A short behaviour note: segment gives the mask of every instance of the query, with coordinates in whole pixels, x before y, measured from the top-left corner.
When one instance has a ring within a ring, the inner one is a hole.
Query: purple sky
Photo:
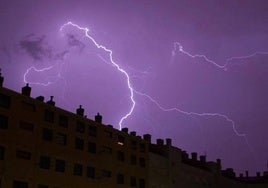
[[[20,1],[0,0],[0,66],[5,77],[4,86],[17,91],[24,85],[23,75],[30,66],[39,69],[52,67],[44,72],[37,72],[31,69],[26,78],[29,83],[38,82],[49,86],[31,84],[33,97],[44,95],[48,101],[50,95],[54,95],[57,106],[73,112],[81,103],[90,119],[98,112],[102,113],[105,124],[111,124],[118,128],[120,119],[129,112],[131,106],[130,93],[125,75],[113,66],[109,59],[109,53],[97,48],[92,41],[85,37],[82,31],[70,26],[65,27],[61,33],[60,28],[64,23],[71,21],[82,27],[90,28],[88,34],[100,44],[113,51],[113,60],[128,73],[132,87],[137,91],[148,95],[158,102],[160,106],[167,109],[176,108],[185,112],[193,112],[197,114],[190,115],[176,111],[165,112],[145,95],[134,93],[136,104],[132,115],[123,122],[123,126],[141,135],[149,132],[155,138],[173,138],[173,144],[189,152],[196,151],[200,154],[207,154],[208,160],[222,159],[223,167],[233,167],[238,173],[247,170],[253,175],[257,171],[267,170],[268,151],[267,147],[268,123],[268,11],[268,2],[264,0],[250,1],[245,0],[229,1],[188,1],[130,1],[126,0],[118,1]],[[218,113],[224,116],[199,116],[203,113]],[[180,51],[179,45],[174,52],[174,42],[180,43],[184,52]],[[209,59],[202,57],[191,58],[195,54],[204,55]],[[236,123],[234,131],[232,124],[228,118]],[[237,135],[235,131],[240,134],[246,134],[246,137]],[[219,67],[226,65],[226,70]],[[243,58],[229,58],[243,56]]]

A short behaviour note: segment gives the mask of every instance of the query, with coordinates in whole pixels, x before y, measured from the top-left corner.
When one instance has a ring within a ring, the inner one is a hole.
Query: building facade
[[[268,187],[267,171],[262,177],[259,173],[257,177],[236,177],[232,169],[221,170],[220,159],[216,162],[207,162],[205,156],[200,156],[200,160],[197,159],[197,154],[193,153],[190,159],[187,153],[172,145],[172,139],[166,139],[166,143],[161,139],[157,139],[156,145],[151,142],[151,135],[146,134],[141,137],[125,128],[120,131],[109,125],[102,125],[102,116],[98,113],[93,120],[86,118],[82,105],[78,107],[75,114],[56,107],[52,97],[46,102],[43,96],[31,98],[31,89],[28,84],[18,93],[3,87],[3,78],[0,74],[0,188],[108,188],[126,187],[147,188],[208,187]]]

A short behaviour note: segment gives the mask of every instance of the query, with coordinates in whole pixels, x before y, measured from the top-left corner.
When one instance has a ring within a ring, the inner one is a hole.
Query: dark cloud
[[[41,61],[45,58],[50,58],[52,57],[52,53],[50,48],[46,46],[44,40],[45,42],[46,36],[36,37],[32,34],[28,35],[27,35],[25,39],[21,40],[19,44],[21,48],[25,50],[27,54],[31,56],[34,60],[38,60]]]
[[[68,34],[70,35],[67,35],[67,40],[69,45],[73,47],[77,47],[80,51],[80,52],[83,51],[84,47],[85,49],[85,45],[73,35],[72,34]]]

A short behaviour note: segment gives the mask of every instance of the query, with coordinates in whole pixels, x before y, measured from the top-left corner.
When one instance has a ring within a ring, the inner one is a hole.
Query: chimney
[[[159,146],[163,146],[164,144],[164,143],[163,139],[157,139],[157,145]]]
[[[245,172],[246,176],[247,179],[249,176],[247,169]]]
[[[151,135],[149,134],[145,134],[144,136],[143,134],[143,139],[149,143],[151,143]]]
[[[191,154],[192,158],[192,160],[197,161],[197,153],[196,152],[192,152]]]
[[[102,123],[102,117],[98,112],[97,115],[95,117],[95,121],[99,123]]]
[[[205,155],[201,155],[200,157],[200,161],[203,163],[206,163],[206,156]]]
[[[136,136],[136,132],[134,131],[133,131],[129,133],[131,134],[129,135]]]
[[[36,100],[43,102],[44,102],[44,96],[40,96],[36,97]]]
[[[122,132],[127,133],[128,133],[128,128],[122,128]]]
[[[76,109],[76,114],[83,117],[84,115],[84,108],[83,110],[82,105],[79,105],[79,108]]]
[[[166,145],[168,146],[172,146],[172,139],[168,138],[166,140]]]
[[[243,179],[243,173],[240,173],[239,177],[242,179]]]
[[[23,95],[30,97],[31,91],[31,86],[30,88],[28,83],[27,82],[26,86],[22,87],[21,92]]]
[[[1,76],[1,68],[0,70],[0,87],[3,87],[4,77]]]
[[[55,102],[53,100],[54,96],[50,96],[50,100],[46,102],[48,103],[47,104],[54,106],[55,106]]]
[[[221,168],[221,159],[217,159],[216,161],[218,166],[219,166],[220,170]]]
[[[257,172],[256,174],[259,179],[260,176],[260,172]]]

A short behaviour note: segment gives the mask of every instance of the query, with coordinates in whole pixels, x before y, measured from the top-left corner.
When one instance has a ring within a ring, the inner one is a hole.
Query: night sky
[[[131,92],[127,82],[128,75],[133,94],[133,98],[136,104],[132,113],[122,123],[122,127],[128,127],[130,131],[136,131],[140,135],[150,133],[154,138],[172,138],[174,145],[190,153],[196,151],[200,155],[206,154],[208,160],[222,159],[223,168],[233,167],[237,173],[248,170],[252,176],[257,171],[267,170],[268,156],[268,99],[268,1],[252,0],[220,1],[216,0],[192,1],[187,0],[167,1],[152,0],[148,1],[121,0],[115,1],[81,1],[43,0],[22,1],[0,0],[0,67],[5,78],[4,86],[18,92],[25,85],[24,80],[32,86],[32,97],[44,95],[47,101],[52,94],[58,107],[74,112],[81,103],[87,116],[92,119],[98,111],[102,116],[104,124],[110,124],[119,129],[119,121],[129,113],[134,103],[130,100]],[[89,29],[88,34],[93,40],[85,36],[85,31],[67,24],[60,30],[61,26],[69,21],[81,27]],[[111,62],[108,49],[112,51],[112,57],[118,68]],[[105,46],[107,50],[98,47],[94,43]]]

